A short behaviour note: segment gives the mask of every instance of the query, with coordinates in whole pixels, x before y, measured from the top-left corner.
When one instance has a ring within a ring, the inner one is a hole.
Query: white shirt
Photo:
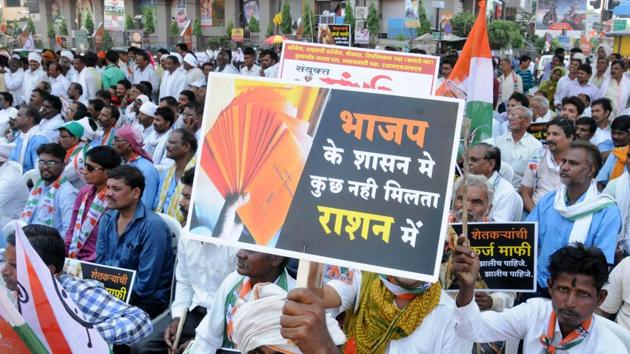
[[[152,92],[156,93],[160,85],[159,79],[153,67],[148,64],[143,70],[136,66],[133,72],[132,77],[132,81],[131,79],[132,84],[138,84],[143,81],[147,81],[151,83],[152,87]]]
[[[600,305],[600,309],[611,314],[617,314],[616,318],[616,322],[627,330],[630,330],[630,284],[627,280],[630,276],[630,257],[626,257],[613,269],[609,276],[609,282],[604,288],[609,292],[604,302]]]
[[[154,134],[154,128],[153,124],[150,125],[146,128],[141,124],[139,122],[135,121],[132,125],[134,129],[135,129],[140,133],[142,134],[143,138],[143,142],[146,148],[147,143],[149,140],[151,135]]]
[[[42,118],[39,125],[39,129],[41,134],[46,136],[51,142],[58,142],[59,133],[58,129],[62,127],[65,123],[61,115],[62,114],[57,114],[57,115],[49,119]]]
[[[0,228],[5,226],[8,222],[19,218],[22,210],[24,207],[29,195],[29,191],[25,183],[21,183],[22,169],[21,165],[13,161],[5,161],[0,167]]]
[[[175,297],[171,306],[171,314],[173,318],[180,317],[197,306],[201,306],[209,310],[214,301],[216,293],[224,279],[236,269],[236,248],[221,246],[210,243],[192,240],[180,237],[177,250],[176,283]]]
[[[244,65],[242,66],[240,71],[241,75],[247,76],[260,77],[260,68],[258,65],[254,64],[253,64],[250,70],[249,68],[248,70],[247,66]]]
[[[41,81],[48,81],[47,74],[42,70],[41,65],[37,70],[33,71],[30,69],[24,72],[23,82],[22,87],[23,89],[22,96],[27,103],[30,99],[31,93],[37,86]]]
[[[278,78],[279,76],[279,63],[277,63],[272,66],[264,70],[265,77],[272,78]]]
[[[547,122],[548,122],[554,118],[553,112],[551,110],[547,110],[546,114],[543,116],[536,119],[535,120],[536,123]]]
[[[212,305],[208,310],[208,312],[196,329],[196,336],[193,345],[188,348],[187,352],[193,354],[203,354],[214,353],[222,346],[225,326],[225,317],[226,313],[225,304],[228,295],[233,289],[244,277],[235,271],[227,276],[217,291]],[[287,275],[287,290],[289,291],[295,288],[295,280]],[[251,291],[244,297],[247,302],[251,297]]]
[[[202,70],[197,67],[193,67],[193,68],[187,71],[186,74],[186,80],[188,85],[195,82],[202,80],[206,77],[205,76]]]
[[[24,70],[20,67],[15,73],[11,73],[9,69],[4,73],[5,85],[8,91],[13,95],[14,103],[16,106],[24,102],[23,90],[22,87],[24,80]]]
[[[587,83],[584,85],[582,85],[576,80],[567,85],[565,97],[576,96],[580,94],[585,94],[589,96],[591,102],[601,97],[599,89],[593,84]]]
[[[154,130],[152,134],[148,138],[145,142],[145,150],[151,154],[154,165],[164,165],[165,168],[173,164],[174,162],[173,160],[166,157],[166,145],[172,129],[169,129],[168,131],[161,134]]]
[[[72,82],[77,82],[82,86],[83,92],[80,98],[84,100],[89,100],[95,97],[95,95],[98,90],[100,86],[100,80],[97,80],[92,71],[88,67],[84,67],[80,72],[75,75],[75,80]]]
[[[160,86],[159,99],[161,99],[164,97],[171,96],[178,100],[181,91],[185,90],[186,84],[186,73],[182,68],[178,68],[172,72],[165,71],[162,77]]]
[[[217,72],[231,74],[239,74],[239,71],[232,64],[228,63],[223,69],[224,70],[220,70],[218,66],[215,70],[215,72]]]
[[[533,298],[524,303],[513,308],[498,312],[490,311],[480,312],[478,306],[474,300],[467,305],[456,309],[455,314],[456,325],[455,330],[460,337],[476,342],[483,343],[501,341],[511,338],[523,339],[523,353],[531,354],[546,353],[539,337],[546,332],[552,309],[552,304],[550,300],[541,298]],[[561,353],[608,354],[627,353],[625,346],[617,336],[608,329],[604,323],[607,319],[594,315],[591,329],[588,336],[579,344]],[[556,321],[554,337],[556,345],[562,337],[558,323]]]
[[[493,221],[500,222],[520,221],[522,215],[523,203],[521,198],[512,185],[512,184],[500,176],[498,172],[494,171],[488,181],[493,187],[494,191],[490,216]]]
[[[596,131],[590,141],[593,145],[598,146],[602,143],[608,141],[610,141],[612,146],[612,141],[611,132],[610,128],[606,128],[604,129],[597,127]]]
[[[48,80],[51,86],[51,94],[57,96],[65,96],[67,95],[67,91],[70,84],[70,82],[63,74],[59,74],[56,78],[49,76]]]
[[[563,98],[567,96],[567,95],[566,91],[569,85],[570,84],[575,81],[576,83],[577,79],[578,78],[572,79],[569,78],[568,74],[559,79],[559,80],[556,87],[556,92],[554,96],[554,105],[561,105],[561,102]]]
[[[511,95],[515,92],[523,93],[523,89],[522,78],[512,70],[506,77],[503,73],[499,78],[500,90],[500,95],[499,100],[496,104],[507,103]]]
[[[494,145],[500,149],[501,153],[501,158],[504,163],[509,163],[515,173],[511,184],[517,189],[520,187],[522,179],[528,163],[532,158],[543,155],[541,154],[542,144],[530,134],[526,132],[518,142],[514,142],[511,132],[509,132],[499,137],[494,139]]]
[[[522,180],[522,186],[530,188],[533,188],[532,198],[535,204],[546,194],[551,191],[556,189],[560,186],[561,182],[559,174],[560,165],[555,159],[549,150],[545,150],[542,156],[533,158],[530,162]]]
[[[452,353],[471,353],[472,347],[472,342],[458,337],[454,331],[453,315],[455,306],[454,302],[445,291],[441,291],[439,304],[426,316],[419,327],[407,337],[390,341],[386,350],[386,354],[406,354],[410,353],[419,354]],[[353,308],[356,310],[360,302],[361,272],[355,270],[351,285],[341,280],[332,280],[326,284],[334,289],[341,299],[341,305],[338,310],[342,312]]]

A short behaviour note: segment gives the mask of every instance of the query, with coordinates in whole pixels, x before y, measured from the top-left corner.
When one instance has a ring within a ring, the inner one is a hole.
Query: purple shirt
[[[66,253],[68,252],[72,237],[75,223],[77,219],[82,200],[87,194],[86,206],[83,215],[80,217],[83,222],[89,211],[91,205],[96,196],[96,188],[92,185],[86,185],[85,187],[81,188],[74,203],[71,221],[66,234],[65,239]],[[78,253],[77,258],[81,260],[94,262],[96,258],[96,243],[98,235],[98,222],[91,231],[89,237],[85,242],[82,249]]]

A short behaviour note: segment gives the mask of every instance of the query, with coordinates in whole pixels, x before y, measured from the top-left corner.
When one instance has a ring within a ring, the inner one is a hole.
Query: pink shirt
[[[82,200],[87,195],[87,205],[81,218],[84,221],[89,211],[89,207],[94,200],[96,195],[96,188],[92,185],[88,185],[80,189],[74,204],[71,221],[65,236],[66,253],[67,253],[71,242],[75,223],[77,219]],[[82,249],[79,252],[77,258],[86,261],[94,262],[96,258],[96,243],[98,236],[98,223],[92,230]]]

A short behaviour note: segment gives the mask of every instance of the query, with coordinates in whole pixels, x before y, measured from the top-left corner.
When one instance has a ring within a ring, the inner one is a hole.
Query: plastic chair
[[[169,215],[162,213],[157,213],[167,225],[173,237],[172,244],[173,252],[175,256],[175,261],[173,262],[174,270],[177,265],[177,248],[179,240],[182,230],[181,226],[177,220]],[[172,303],[174,297],[175,287],[175,271],[173,271],[171,286],[170,300],[169,303]]]

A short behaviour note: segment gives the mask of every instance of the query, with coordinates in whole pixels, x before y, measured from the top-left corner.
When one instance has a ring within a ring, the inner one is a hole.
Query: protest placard
[[[129,304],[136,275],[136,271],[122,268],[108,266],[74,259],[66,258],[64,266],[64,271],[73,276],[82,279],[96,280],[102,283],[107,291],[118,299]]]
[[[186,236],[190,238],[318,262],[431,281],[437,280],[448,213],[463,106],[460,100],[434,97],[414,98],[311,86],[303,84],[217,74],[210,74],[208,90],[214,92],[207,99],[202,128],[201,156],[198,161]]]
[[[371,89],[386,93],[411,97],[425,97],[435,92],[439,65],[439,58],[434,56],[393,52],[387,52],[358,48],[344,48],[337,46],[289,41],[284,41],[283,46],[283,53],[280,65],[280,78],[290,81],[309,82],[319,85],[354,88]]]
[[[480,262],[479,278],[476,285],[477,290],[491,291],[536,292],[536,277],[537,245],[537,222],[513,222],[511,223],[468,223],[470,248],[478,254]],[[462,224],[452,224],[445,246],[440,278],[444,289],[453,290],[459,288],[453,269],[452,253],[458,235],[462,234]]]
[[[527,129],[527,132],[537,139],[543,143],[546,141],[547,134],[548,124],[547,122],[543,122],[539,123],[531,123]]]
[[[351,26],[347,24],[337,25],[320,23],[318,26],[318,43],[323,44],[342,46],[350,47],[351,43]]]

